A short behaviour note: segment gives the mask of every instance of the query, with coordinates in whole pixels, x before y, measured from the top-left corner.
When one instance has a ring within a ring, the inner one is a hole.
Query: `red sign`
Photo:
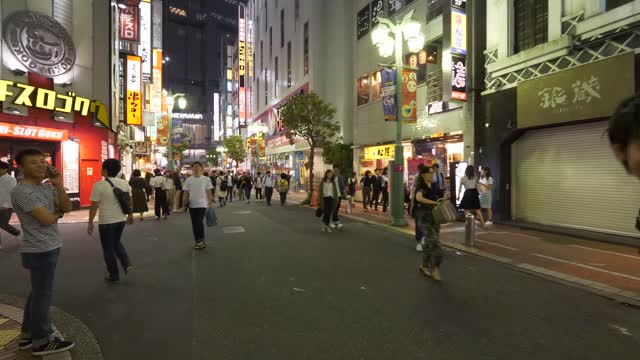
[[[401,117],[403,122],[413,123],[417,123],[417,71],[410,69],[403,69],[402,74],[402,100]]]
[[[139,42],[139,8],[132,6],[127,6],[120,10],[120,40]]]
[[[60,141],[66,141],[68,138],[68,132],[65,130],[38,127],[7,123],[0,123],[0,136],[41,140]]]

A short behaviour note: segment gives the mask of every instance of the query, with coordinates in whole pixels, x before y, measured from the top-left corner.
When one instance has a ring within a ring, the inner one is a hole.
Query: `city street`
[[[57,275],[55,306],[84,323],[95,335],[105,359],[516,359],[637,359],[640,346],[640,309],[620,304],[585,291],[526,274],[497,262],[447,249],[443,269],[443,281],[440,285],[421,276],[417,270],[419,258],[411,237],[360,222],[346,221],[342,232],[320,233],[320,221],[312,215],[314,210],[295,205],[266,207],[261,203],[234,202],[218,210],[219,226],[207,229],[207,249],[194,252],[188,215],[174,213],[167,222],[147,219],[125,229],[124,241],[136,269],[117,285],[103,283],[104,270],[97,233],[92,238],[86,234],[86,223],[60,225],[65,241]],[[28,290],[27,273],[20,267],[17,249],[12,240],[5,240],[5,248],[0,254],[0,294],[25,298]],[[71,353],[74,359],[85,359],[81,344]],[[62,334],[69,334],[62,323],[57,324]]]

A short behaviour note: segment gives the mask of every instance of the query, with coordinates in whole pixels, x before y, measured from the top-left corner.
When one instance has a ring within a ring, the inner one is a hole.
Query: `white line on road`
[[[499,247],[514,251],[518,251],[519,249],[504,245],[488,241],[477,239],[474,240],[476,241]]]
[[[531,253],[531,255],[555,261],[573,265],[580,267],[586,268],[588,269],[602,272],[618,276],[635,280],[640,282],[640,278],[625,274],[606,270],[578,263],[572,262],[557,258],[543,255],[534,253]]]
[[[599,252],[604,253],[621,256],[624,257],[640,260],[640,257],[636,256],[619,253],[615,252],[597,249],[578,245],[569,245],[569,246],[577,248]]]
[[[523,237],[538,240],[540,240],[540,238],[532,236],[517,233],[507,232],[488,232],[491,234],[506,234]]]

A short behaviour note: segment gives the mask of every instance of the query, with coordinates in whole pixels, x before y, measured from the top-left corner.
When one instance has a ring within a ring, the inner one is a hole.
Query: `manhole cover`
[[[223,230],[224,233],[240,233],[245,232],[244,228],[241,226],[232,226],[228,227],[224,227]]]

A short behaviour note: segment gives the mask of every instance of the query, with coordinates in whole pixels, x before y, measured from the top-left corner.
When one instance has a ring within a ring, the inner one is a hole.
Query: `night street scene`
[[[175,360],[401,360],[636,360],[640,358],[640,54],[640,0],[0,0],[0,360]]]

